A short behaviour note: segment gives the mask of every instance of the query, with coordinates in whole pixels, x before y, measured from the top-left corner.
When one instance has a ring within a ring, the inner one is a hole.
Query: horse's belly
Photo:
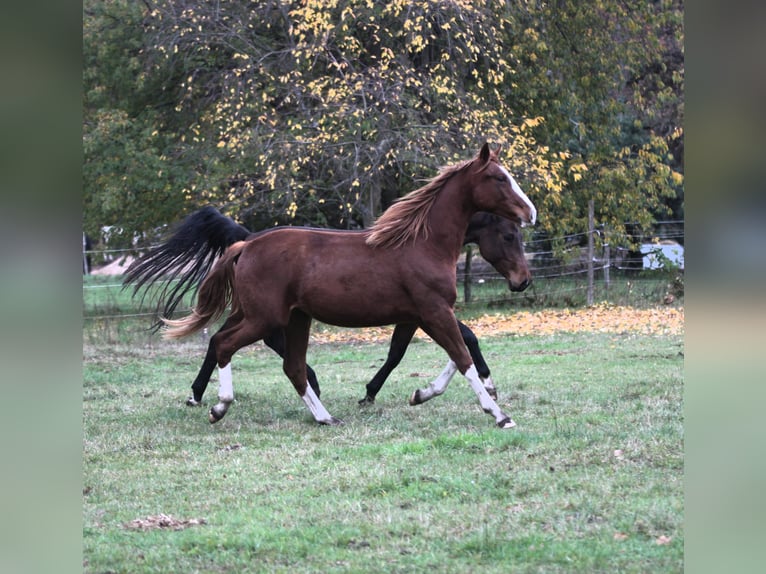
[[[366,327],[388,325],[403,322],[409,322],[415,320],[416,316],[408,306],[395,306],[372,299],[360,299],[352,301],[344,301],[334,305],[324,303],[302,306],[303,310],[316,319],[324,323],[345,327]]]
[[[360,287],[336,290],[322,288],[307,294],[297,306],[319,321],[329,324],[346,327],[380,326],[416,320],[416,310],[406,291],[396,288],[380,289],[378,284],[377,288],[370,286],[366,288]]]

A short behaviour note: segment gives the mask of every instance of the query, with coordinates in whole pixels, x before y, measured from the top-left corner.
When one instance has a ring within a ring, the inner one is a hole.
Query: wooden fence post
[[[83,233],[83,249],[82,253],[83,257],[83,274],[88,275],[91,271],[88,258],[87,247],[87,238],[85,233]]]
[[[594,257],[594,235],[595,231],[594,227],[594,202],[591,198],[588,203],[588,212],[587,259],[587,279],[588,283],[587,288],[587,305],[592,307],[593,301],[594,277],[593,261]]]

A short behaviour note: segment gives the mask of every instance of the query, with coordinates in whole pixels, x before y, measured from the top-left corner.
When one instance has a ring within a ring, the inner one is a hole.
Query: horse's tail
[[[247,245],[247,241],[240,241],[229,247],[221,258],[216,262],[211,271],[204,279],[199,289],[197,303],[190,314],[185,317],[176,320],[161,318],[162,322],[168,327],[162,335],[166,338],[181,338],[193,334],[222,316],[229,304],[233,302],[233,309],[237,307],[237,301],[233,290],[234,272],[235,265],[243,249]]]
[[[157,300],[156,311],[158,316],[170,318],[179,304],[189,292],[197,294],[202,280],[209,272],[216,260],[231,245],[250,236],[251,232],[209,205],[191,214],[178,225],[167,240],[133,262],[128,269],[123,280],[123,289],[133,284],[133,294],[134,298],[142,289],[141,303],[151,291],[150,300]],[[152,326],[155,331],[163,325],[163,320],[157,320]],[[149,288],[162,281],[162,286],[154,292]]]

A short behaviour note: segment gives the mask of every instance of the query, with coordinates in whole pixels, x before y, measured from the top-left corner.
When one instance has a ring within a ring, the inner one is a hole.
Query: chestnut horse
[[[344,327],[361,327],[403,323],[417,325],[448,353],[449,361],[442,373],[427,388],[414,390],[409,404],[419,404],[443,392],[458,369],[476,393],[482,409],[493,417],[500,429],[516,426],[487,393],[460,334],[453,308],[457,296],[455,268],[470,218],[476,211],[487,211],[523,224],[534,224],[537,210],[486,143],[475,158],[443,169],[428,184],[403,197],[386,210],[369,230],[355,232],[288,228],[272,230],[253,239],[236,242],[223,253],[199,288],[197,303],[191,314],[178,320],[164,319],[167,339],[189,336],[223,315],[230,303],[232,312],[212,339],[219,371],[219,403],[211,409],[211,418],[222,419],[234,398],[230,360],[238,349],[262,339],[279,328],[286,330],[283,369],[316,421],[322,424],[343,424],[329,413],[307,381],[306,355],[312,319]]]
[[[192,213],[177,226],[169,238],[132,263],[123,280],[124,288],[133,284],[133,296],[143,289],[143,298],[147,295],[150,287],[161,281],[163,285],[156,293],[158,314],[170,317],[184,297],[198,285],[198,281],[206,275],[217,257],[236,241],[253,238],[260,234],[252,233],[211,206],[207,206]],[[482,256],[507,280],[511,291],[523,291],[531,282],[520,230],[515,222],[485,212],[478,212],[469,221],[463,244],[476,243]],[[418,326],[402,324],[395,328],[385,362],[366,387],[366,395],[359,404],[372,404],[387,378],[403,357]],[[491,378],[491,372],[481,352],[477,337],[466,325],[458,321],[461,335],[470,353],[484,386],[492,398],[497,399],[496,389]],[[186,400],[189,406],[199,405],[216,365],[215,348],[211,341],[201,368],[192,385],[193,395]],[[279,329],[263,338],[264,343],[283,357],[285,347],[283,330]],[[307,378],[316,395],[321,397],[318,381],[312,368],[307,363]],[[155,327],[163,325],[160,320]]]

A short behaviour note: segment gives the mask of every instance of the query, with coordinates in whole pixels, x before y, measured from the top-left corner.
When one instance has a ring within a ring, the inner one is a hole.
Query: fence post
[[[587,288],[587,305],[590,306],[593,304],[594,275],[593,263],[594,255],[594,241],[593,239],[595,231],[594,226],[594,202],[591,198],[588,203],[588,233],[587,237],[588,241],[587,246],[587,279],[588,283]]]
[[[465,253],[464,278],[464,303],[470,303],[472,297],[471,288],[471,269],[472,249],[472,245],[467,245]]]
[[[83,274],[87,275],[90,274],[90,268],[88,260],[87,247],[87,239],[85,233],[83,233],[83,249],[82,253],[83,259]]]
[[[610,257],[610,246],[607,242],[604,245],[604,257],[603,268],[605,289],[608,290],[610,283],[610,268],[611,264]]]

